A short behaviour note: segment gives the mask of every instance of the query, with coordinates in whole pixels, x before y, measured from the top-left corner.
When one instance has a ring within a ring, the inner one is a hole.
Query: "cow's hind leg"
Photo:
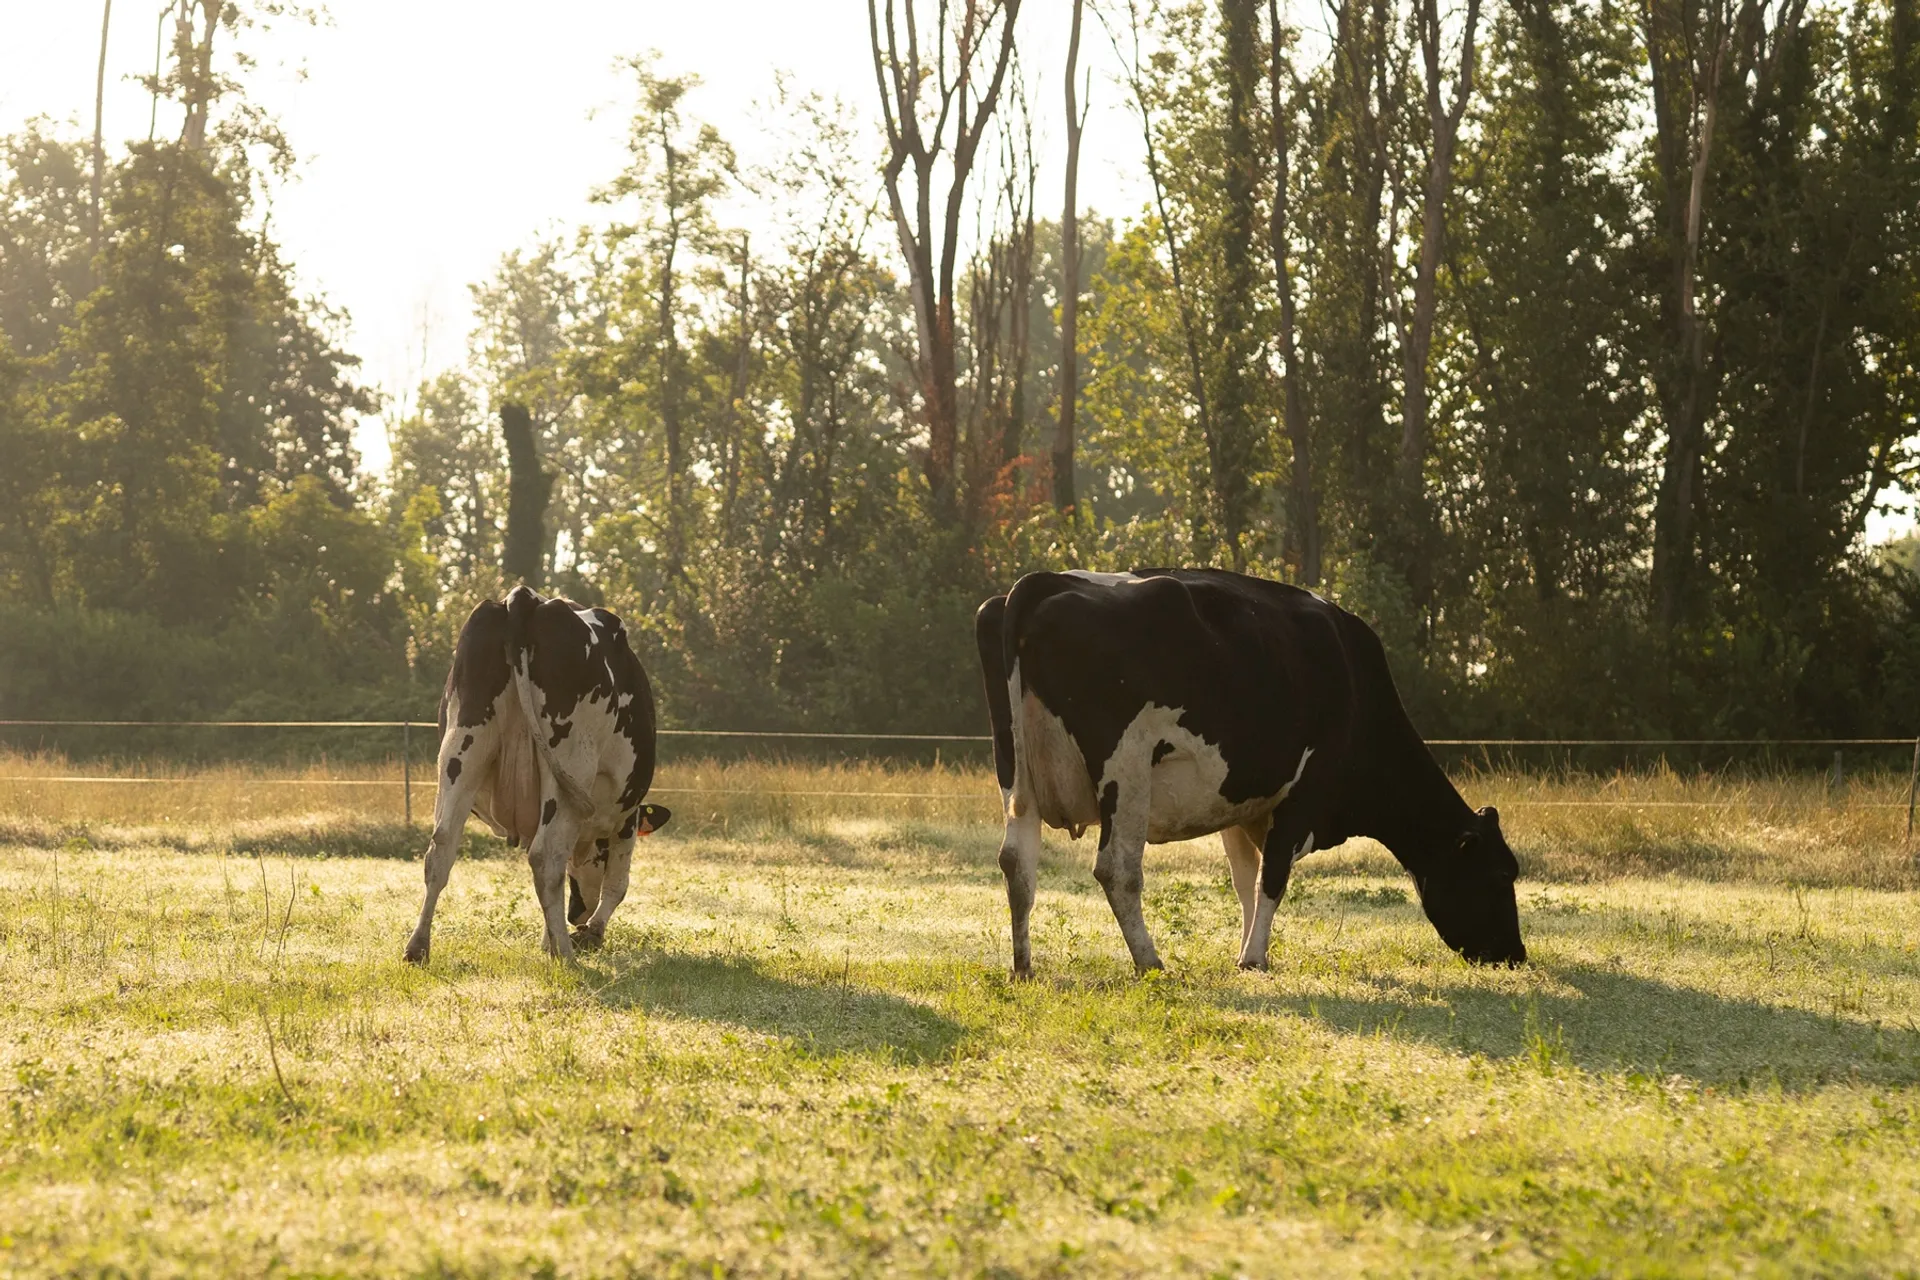
[[[626,835],[613,838],[608,844],[596,904],[590,916],[572,935],[573,942],[579,949],[592,950],[601,946],[611,917],[623,900],[628,890],[632,857],[636,837],[630,829]]]
[[[567,928],[568,885],[567,880],[568,863],[579,838],[580,822],[576,814],[552,792],[552,783],[544,778],[540,826],[528,848],[528,860],[545,928],[544,945],[549,954],[567,960],[573,959],[573,948]]]
[[[1271,819],[1264,818],[1245,824],[1228,827],[1220,832],[1234,887],[1242,907],[1242,925],[1240,939],[1242,952],[1253,926],[1256,909],[1256,893],[1261,861],[1261,848],[1269,829]]]
[[[1287,813],[1283,804],[1266,836],[1261,852],[1260,881],[1251,927],[1243,944],[1239,964],[1242,969],[1267,970],[1272,924],[1277,907],[1285,892],[1293,863],[1314,849],[1314,836],[1311,818],[1302,813]]]
[[[1093,873],[1104,890],[1139,974],[1164,967],[1142,917],[1143,862],[1149,819],[1150,787],[1143,781],[1130,785],[1109,781],[1100,798],[1102,820],[1100,845]]]
[[[1030,979],[1032,975],[1030,917],[1037,890],[1037,870],[1042,842],[1041,822],[1037,809],[1029,802],[1014,801],[1009,807],[999,861],[1005,880],[1010,911],[1013,957],[1012,976],[1017,980]]]
[[[440,747],[438,776],[442,779],[435,803],[432,835],[424,866],[425,895],[418,923],[404,951],[406,961],[425,964],[430,957],[432,925],[438,899],[447,884],[466,823],[485,778],[492,772],[497,746],[497,733],[494,725],[464,728],[453,722]]]

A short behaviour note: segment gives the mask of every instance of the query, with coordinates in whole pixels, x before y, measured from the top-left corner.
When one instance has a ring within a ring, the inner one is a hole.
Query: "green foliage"
[[[1312,40],[1257,5],[1143,0],[1103,11],[1152,160],[1153,205],[1117,222],[1083,217],[1076,510],[1053,509],[1048,458],[1063,294],[1057,225],[1034,217],[1016,93],[972,176],[980,226],[957,269],[954,493],[929,491],[930,432],[917,329],[855,111],[775,85],[758,164],[702,120],[699,81],[638,57],[628,159],[599,192],[608,221],[505,256],[477,285],[467,357],[392,408],[390,472],[359,475],[348,433],[372,409],[325,304],[301,297],[257,217],[259,191],[292,155],[212,49],[251,21],[228,5],[181,33],[159,85],[188,117],[179,142],[137,145],[109,166],[104,225],[91,229],[86,152],[37,125],[0,148],[0,566],[19,671],[6,697],[44,707],[97,705],[31,617],[78,619],[98,660],[133,663],[143,626],[179,637],[180,708],[281,704],[427,712],[460,624],[477,601],[500,594],[507,485],[501,406],[526,405],[551,493],[535,585],[623,611],[653,673],[669,724],[964,731],[981,723],[968,618],[978,600],[1031,568],[1219,563],[1302,577],[1375,622],[1415,719],[1432,733],[1908,734],[1920,680],[1914,577],[1864,546],[1868,515],[1914,489],[1920,401],[1920,64],[1906,0],[1834,6],[1759,5],[1728,39],[1690,289],[1677,291],[1674,137],[1689,104],[1649,98],[1696,82],[1648,68],[1704,9],[1513,0],[1486,8],[1443,225],[1422,449],[1409,451],[1409,328],[1432,148],[1429,91],[1451,98],[1457,46],[1431,86],[1407,1],[1337,6]],[[1296,436],[1283,427],[1281,258],[1294,311]],[[1701,445],[1685,504],[1675,432],[1690,420]],[[768,211],[752,241],[727,222],[745,201]]]

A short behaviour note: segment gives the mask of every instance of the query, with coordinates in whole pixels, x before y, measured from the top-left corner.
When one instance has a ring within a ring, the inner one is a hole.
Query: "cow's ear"
[[[658,830],[665,826],[672,816],[670,810],[664,806],[649,803],[642,806],[641,812],[640,833],[644,835]]]
[[[1477,810],[1483,831],[1496,834],[1500,831],[1499,820],[1499,815],[1496,808],[1490,805]]]

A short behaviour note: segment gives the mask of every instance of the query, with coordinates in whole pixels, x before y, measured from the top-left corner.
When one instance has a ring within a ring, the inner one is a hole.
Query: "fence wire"
[[[1428,747],[1500,748],[1679,747],[1761,748],[1812,747],[1836,749],[1835,780],[1840,780],[1839,750],[1851,747],[1912,747],[1914,752],[1907,802],[1849,803],[1853,809],[1906,809],[1910,835],[1920,786],[1920,738],[1741,738],[1426,738]],[[408,736],[413,729],[438,730],[438,723],[406,720],[137,720],[0,718],[0,728],[207,728],[400,730]],[[679,728],[655,730],[658,737],[679,738],[944,743],[990,743],[991,736],[919,733]],[[652,787],[649,794],[989,802],[999,803],[998,796],[911,792]],[[232,786],[401,787],[405,795],[406,822],[412,823],[411,745],[403,745],[401,779],[254,778],[228,780]],[[1504,802],[1511,808],[1726,809],[1755,807],[1751,801],[1515,800]],[[192,778],[77,775],[0,775],[0,785],[179,785],[193,782]],[[1767,802],[1765,808],[1818,808],[1822,805]],[[424,792],[438,791],[435,780],[422,779],[418,786]]]

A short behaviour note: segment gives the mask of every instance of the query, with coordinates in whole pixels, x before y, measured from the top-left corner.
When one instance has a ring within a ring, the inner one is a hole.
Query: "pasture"
[[[1520,904],[1533,964],[1516,972],[1471,970],[1442,948],[1390,860],[1355,845],[1302,862],[1278,919],[1271,975],[1234,969],[1239,914],[1215,840],[1149,851],[1147,915],[1171,972],[1138,982],[1080,843],[1050,833],[1035,918],[1036,982],[1011,984],[992,779],[969,769],[687,764],[659,779],[675,825],[639,846],[632,891],[600,951],[570,970],[543,959],[525,863],[474,833],[439,910],[433,964],[423,973],[398,960],[418,906],[422,832],[399,825],[396,793],[316,768],[305,787],[272,786],[245,769],[196,773],[168,786],[0,782],[0,1126],[0,1271],[16,1274],[561,1275],[650,1274],[1913,1274],[1920,1260],[1920,907],[1903,828],[1905,777],[1857,778],[1840,805],[1813,779],[1465,777],[1470,802],[1496,803],[1524,866]],[[75,773],[59,759],[0,761],[8,779]]]

